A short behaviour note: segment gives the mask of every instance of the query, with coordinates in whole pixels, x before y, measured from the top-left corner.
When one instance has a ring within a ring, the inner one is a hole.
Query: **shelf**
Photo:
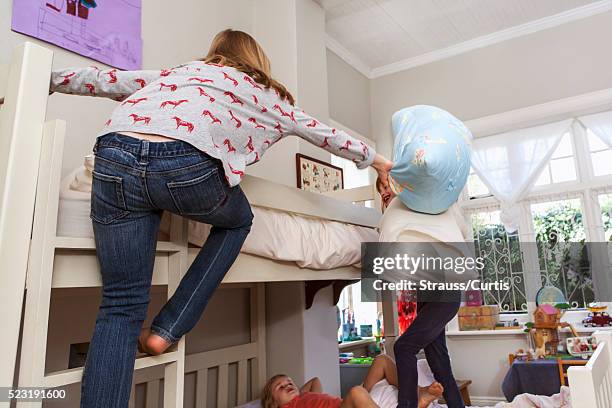
[[[474,330],[470,331],[448,330],[446,333],[447,336],[494,336],[528,334],[523,331],[524,329],[521,328],[519,329],[491,330]],[[590,334],[596,331],[612,331],[612,327],[594,327],[574,326],[576,332]],[[569,328],[564,328],[559,330],[560,332],[567,333],[571,333]]]
[[[522,328],[517,329],[492,330],[474,330],[468,331],[450,330],[446,332],[446,336],[492,336],[515,335],[527,335]]]
[[[340,343],[338,344],[339,350],[342,350],[348,348],[366,344],[374,343],[375,341],[375,337],[365,337],[367,338],[363,338],[360,340],[352,341]]]

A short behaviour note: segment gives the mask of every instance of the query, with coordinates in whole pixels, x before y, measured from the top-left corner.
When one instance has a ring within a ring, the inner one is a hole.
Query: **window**
[[[577,308],[583,308],[593,301],[594,297],[589,260],[585,242],[585,228],[583,222],[583,214],[580,199],[576,198],[540,203],[531,205],[531,211],[538,252],[539,269],[542,285],[555,286],[561,290],[572,307]]]
[[[476,198],[490,196],[491,194],[489,190],[486,185],[482,182],[481,178],[476,174],[473,168],[471,168],[468,178],[467,183],[468,194],[470,198]]]
[[[593,172],[594,176],[599,176],[612,174],[612,149],[606,144],[596,135],[591,130],[587,129],[587,136]]]
[[[540,186],[576,180],[577,176],[571,134],[566,132],[563,136],[557,148],[553,154],[550,161],[543,170],[535,184],[535,186]]]
[[[609,242],[612,241],[612,193],[607,193],[598,195],[598,199],[601,211],[602,221],[602,226],[605,237],[605,240]]]
[[[377,332],[377,324],[382,325],[382,313],[378,313],[380,307],[378,302],[361,302],[361,282],[357,282],[344,288],[342,292],[338,303],[340,326],[338,332],[338,339],[342,340],[343,332],[342,324],[348,320],[349,313],[354,323],[358,335],[362,336],[361,325],[372,326],[372,335],[375,336]]]
[[[518,233],[508,234],[500,220],[500,211],[485,211],[473,213],[471,217],[476,256],[484,258],[485,264],[481,278],[484,282],[501,281],[510,282],[510,291],[492,290],[483,292],[484,303],[490,305],[499,305],[500,311],[515,313],[527,310],[523,269],[522,255],[520,251]]]
[[[371,180],[369,168],[362,169],[358,169],[352,161],[332,155],[331,160],[332,165],[340,167],[343,169],[343,176],[344,188],[348,189],[371,185],[375,180]],[[374,201],[370,200],[360,204],[373,209],[374,206]]]
[[[612,170],[612,149],[590,130],[574,124],[569,132],[563,135],[554,153],[535,184],[546,188],[533,188],[518,204],[516,209],[520,214],[519,232],[507,234],[500,220],[500,203],[496,204],[491,198],[481,199],[486,196],[486,189],[478,189],[480,181],[472,170],[467,186],[469,199],[461,203],[463,210],[471,216],[474,240],[478,253],[490,257],[486,262],[482,278],[486,281],[509,279],[511,283],[511,290],[506,293],[487,292],[483,297],[487,304],[498,304],[503,312],[525,311],[525,293],[535,293],[543,285],[551,285],[560,289],[574,309],[583,309],[592,301],[607,302],[611,300],[596,298],[591,270],[608,264],[612,267]],[[602,251],[594,251],[598,247],[595,241],[606,241],[609,245]],[[578,176],[578,168],[592,170]],[[590,248],[586,247],[587,239],[595,244]],[[535,240],[534,250],[528,250],[532,244]],[[594,197],[595,201],[587,198]],[[606,255],[606,259],[599,258]]]
[[[343,169],[344,188],[348,189],[370,185],[372,184],[369,173],[368,168],[364,169],[358,169],[352,161],[333,155],[331,157],[331,164]]]

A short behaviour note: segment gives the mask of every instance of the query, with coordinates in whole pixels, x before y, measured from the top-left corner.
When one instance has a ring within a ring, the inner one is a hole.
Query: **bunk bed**
[[[53,56],[51,50],[26,42],[16,49],[9,67],[5,103],[0,106],[0,304],[3,308],[0,318],[3,334],[0,338],[0,347],[6,356],[0,368],[0,386],[41,387],[52,388],[80,382],[82,368],[45,372],[46,347],[51,289],[59,288],[98,287],[100,280],[93,238],[86,236],[58,235],[58,214],[60,210],[61,176],[65,123],[58,120],[45,122],[49,79]],[[187,355],[183,338],[171,351],[159,356],[140,357],[135,361],[135,384],[146,384],[144,407],[182,407],[185,374],[196,373],[195,401],[198,407],[206,406],[209,383],[207,376],[211,367],[216,370],[218,380],[214,391],[216,406],[229,406],[230,392],[236,392],[233,401],[240,404],[255,396],[266,378],[265,299],[264,283],[274,281],[307,281],[312,292],[333,282],[351,282],[360,278],[358,267],[348,265],[327,269],[306,268],[285,260],[277,260],[243,252],[224,280],[225,285],[246,288],[250,294],[250,343]],[[247,177],[241,186],[255,207],[314,219],[374,229],[378,225],[379,210],[354,205],[353,202],[373,200],[375,196],[373,188],[367,187],[325,195],[313,194],[253,177]],[[573,406],[589,408],[612,407],[612,333],[596,332],[599,347],[586,365],[568,369]],[[166,238],[158,241],[153,284],[166,286],[168,297],[172,294],[199,248],[190,244],[188,221],[173,214],[168,221]],[[397,330],[394,319],[385,319],[387,350],[392,350],[392,342]],[[383,300],[384,316],[395,316],[396,305],[390,293]],[[230,388],[229,375],[230,366],[237,368],[234,383]],[[28,402],[27,406],[41,406],[41,402]],[[163,380],[163,402],[159,399]],[[21,351],[17,353],[21,332]],[[19,371],[14,372],[19,357]],[[135,406],[133,391],[131,406]],[[0,406],[10,406],[5,401]]]
[[[4,311],[0,316],[0,325],[5,329],[0,344],[7,356],[0,370],[0,386],[55,388],[80,382],[82,367],[45,373],[46,348],[51,290],[58,288],[99,287],[101,282],[93,237],[58,235],[65,122],[58,120],[45,122],[49,81],[53,55],[49,49],[30,43],[25,43],[16,49],[9,67],[5,99],[0,111],[0,297]],[[206,403],[207,373],[214,366],[219,374],[215,392],[218,407],[228,406],[228,367],[237,365],[236,403],[243,403],[256,394],[266,380],[266,362],[264,281],[305,281],[309,303],[318,289],[333,283],[336,296],[346,283],[358,280],[361,272],[353,264],[327,269],[306,268],[286,260],[277,260],[242,252],[224,280],[224,285],[243,285],[251,292],[251,340],[247,344],[185,356],[185,339],[162,355],[136,358],[134,385],[146,382],[146,407],[158,406],[160,382],[163,377],[163,407],[183,407],[184,374],[197,373],[196,399],[200,407]],[[372,229],[378,225],[379,210],[352,204],[375,198],[372,187],[342,192],[340,197],[307,192],[254,177],[246,177],[241,185],[252,206],[306,218]],[[152,284],[167,286],[167,297],[171,296],[199,249],[189,243],[189,221],[171,214],[166,229],[166,238],[158,241]],[[20,357],[17,353],[21,331]],[[41,402],[27,404],[41,407]],[[18,357],[20,367],[15,375]]]

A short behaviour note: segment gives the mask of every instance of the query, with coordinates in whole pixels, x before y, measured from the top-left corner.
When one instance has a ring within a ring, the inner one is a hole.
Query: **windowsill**
[[[491,330],[472,330],[468,331],[452,330],[448,330],[446,333],[447,336],[497,336],[520,335],[525,335],[524,329],[519,328],[517,329],[513,329]]]
[[[376,337],[365,337],[360,340],[351,341],[343,342],[338,344],[339,350],[341,350],[352,347],[362,345],[373,343],[376,341]]]
[[[470,331],[450,330],[446,331],[446,335],[451,337],[458,336],[493,336],[522,335],[526,335],[523,328],[517,329],[489,330],[474,330]],[[612,331],[612,327],[588,327],[575,325],[574,327],[577,333],[589,335],[596,331]],[[565,333],[571,333],[569,328],[564,328],[559,331]]]

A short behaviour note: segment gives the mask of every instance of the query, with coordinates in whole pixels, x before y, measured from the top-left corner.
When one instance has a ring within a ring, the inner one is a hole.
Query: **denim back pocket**
[[[91,219],[103,224],[109,224],[115,220],[126,216],[129,212],[127,209],[124,196],[123,181],[122,177],[103,174],[95,170],[92,173],[91,213],[90,214]]]
[[[227,196],[227,191],[219,173],[219,167],[207,168],[203,174],[185,181],[171,181],[166,183],[170,194],[175,205],[180,215],[208,215],[218,208],[225,200]]]

